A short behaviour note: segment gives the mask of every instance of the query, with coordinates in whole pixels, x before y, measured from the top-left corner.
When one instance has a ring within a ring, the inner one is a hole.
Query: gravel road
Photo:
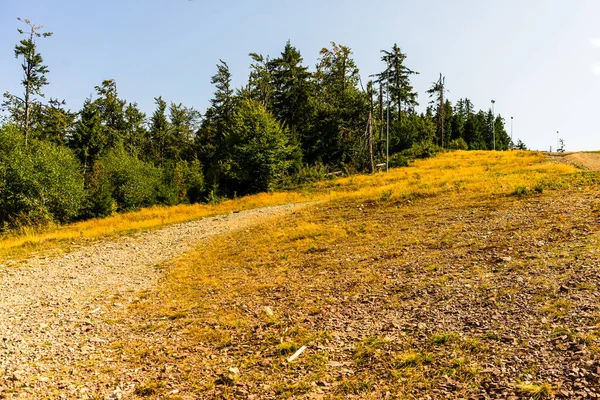
[[[111,361],[100,349],[119,340],[127,341],[118,320],[110,320],[119,316],[140,291],[151,287],[161,275],[159,265],[197,246],[212,236],[242,228],[297,209],[305,205],[285,205],[238,212],[171,226],[159,230],[98,242],[65,255],[49,257],[37,257],[26,261],[18,266],[0,264],[0,398],[119,398],[131,393],[131,387],[99,387],[98,378],[103,372],[95,370],[91,367],[95,360],[102,360],[105,364]]]

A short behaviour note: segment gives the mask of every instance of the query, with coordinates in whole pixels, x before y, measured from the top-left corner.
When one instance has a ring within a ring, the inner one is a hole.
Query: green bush
[[[162,175],[160,169],[149,163],[142,161],[126,152],[122,146],[112,149],[103,157],[97,163],[94,167],[97,175],[92,178],[97,184],[97,188],[105,196],[106,191],[110,192],[112,198],[116,203],[116,210],[136,210],[142,207],[156,204],[157,194],[162,184]],[[91,190],[90,195],[95,193]]]
[[[389,167],[392,168],[405,167],[409,165],[409,162],[407,158],[401,154],[397,153],[392,155],[389,159]]]
[[[201,163],[197,160],[190,162],[182,160],[171,164],[163,169],[163,179],[162,184],[158,187],[157,202],[164,204],[171,205],[183,203],[194,203],[202,201],[203,195],[205,191],[204,178]]]
[[[416,143],[409,149],[404,152],[404,153],[408,158],[421,159],[431,158],[436,156],[438,152],[443,151],[440,147],[429,141],[424,142]]]
[[[258,102],[251,100],[243,100],[233,118],[232,126],[228,133],[227,142],[227,158],[220,161],[220,169],[227,179],[230,191],[236,191],[241,194],[253,193],[272,190],[276,183],[280,181],[291,168],[294,163],[295,146],[291,145],[286,132],[276,118]]]
[[[0,221],[5,228],[23,225],[41,225],[51,222],[67,222],[77,218],[84,204],[85,194],[83,187],[83,178],[78,161],[69,149],[51,143],[32,141],[26,147],[20,133],[15,127],[6,125],[0,128],[0,184]]]
[[[302,166],[296,171],[292,173],[287,173],[283,176],[281,178],[277,186],[283,189],[292,189],[302,185],[314,183],[325,179],[327,174],[327,168],[321,163],[318,162],[311,166],[309,165]]]
[[[451,150],[468,150],[469,147],[466,141],[462,138],[458,138],[453,140],[449,143],[448,148]]]

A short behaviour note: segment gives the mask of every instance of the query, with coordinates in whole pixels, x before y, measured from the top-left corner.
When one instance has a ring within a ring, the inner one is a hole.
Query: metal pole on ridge
[[[493,148],[494,152],[496,150],[495,133],[495,119],[494,108],[495,100],[491,100],[492,106],[492,124],[493,142]]]
[[[387,77],[387,86],[386,90],[387,104],[387,117],[386,132],[387,130],[386,139],[386,173],[390,172],[389,171],[389,128],[390,120],[389,122],[390,116],[390,108],[389,87],[389,72],[388,70]]]

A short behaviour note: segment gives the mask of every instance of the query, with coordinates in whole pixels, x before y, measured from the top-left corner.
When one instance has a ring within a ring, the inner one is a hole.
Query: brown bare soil
[[[555,160],[555,161],[573,165],[585,170],[594,171],[600,171],[600,153],[594,152],[578,152],[576,153],[549,153],[549,157]]]

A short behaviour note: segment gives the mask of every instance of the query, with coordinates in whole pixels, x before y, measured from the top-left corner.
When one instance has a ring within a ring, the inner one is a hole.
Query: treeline
[[[15,55],[22,60],[24,93],[20,95],[5,93],[2,106],[5,117],[0,128],[0,221],[5,229],[16,225],[71,221],[76,219],[107,216],[114,212],[158,204],[168,205],[206,201],[293,186],[323,178],[328,171],[342,170],[347,173],[372,170],[373,165],[385,161],[386,145],[386,122],[389,117],[390,153],[396,166],[405,163],[405,157],[427,157],[442,149],[510,149],[513,145],[505,131],[503,118],[482,110],[477,111],[467,98],[453,104],[445,98],[444,80],[442,76],[428,92],[431,102],[424,113],[416,112],[418,96],[409,79],[417,72],[407,68],[406,57],[397,45],[382,51],[383,70],[364,85],[349,48],[335,43],[322,49],[314,71],[305,66],[300,52],[288,41],[280,55],[274,58],[251,52],[248,81],[242,88],[234,88],[228,64],[220,60],[211,81],[215,88],[209,107],[203,114],[193,108],[157,97],[155,110],[148,116],[134,103],[120,98],[115,80],[104,80],[76,113],[68,109],[64,101],[42,98],[49,71],[38,50],[37,39],[50,36],[28,20],[22,20],[29,28],[15,48]]]

